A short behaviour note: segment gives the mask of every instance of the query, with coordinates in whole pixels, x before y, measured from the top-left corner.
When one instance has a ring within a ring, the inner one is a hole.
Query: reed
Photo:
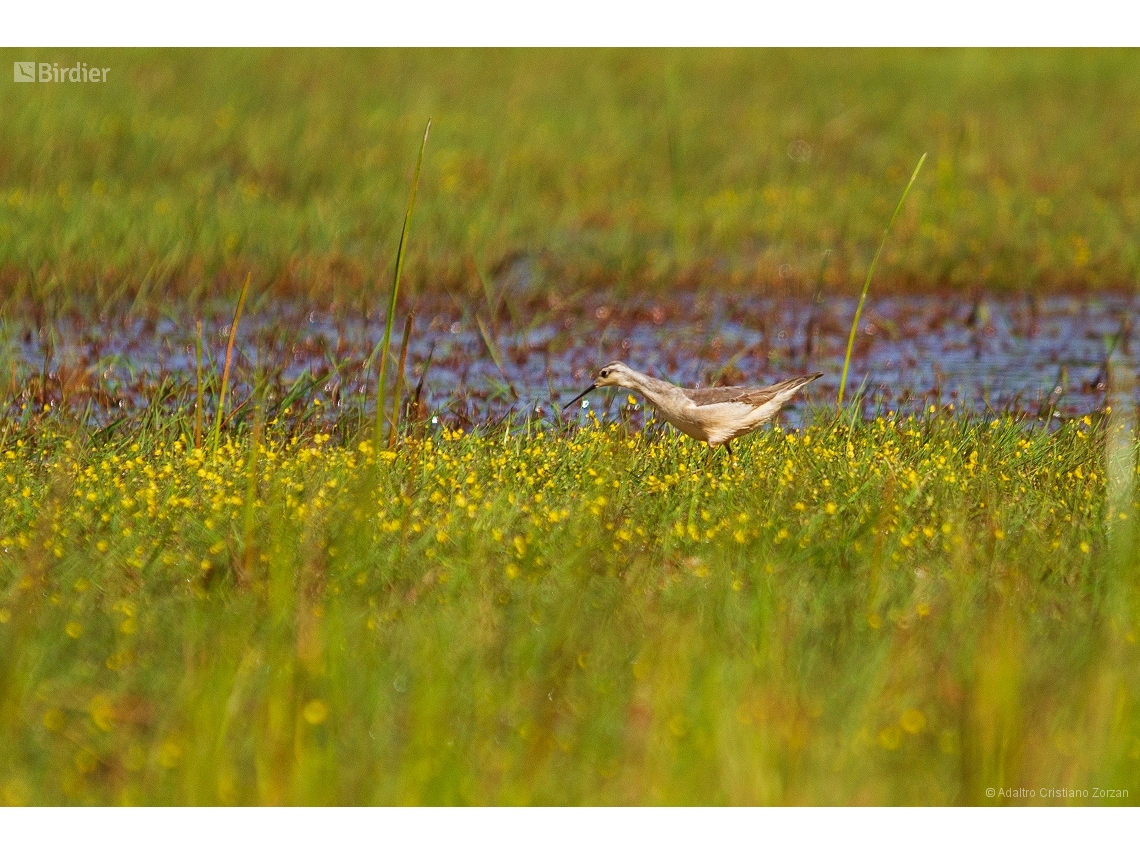
[[[202,445],[203,419],[202,417],[203,399],[202,376],[202,323],[199,319],[196,323],[195,358],[195,387],[196,395],[195,418],[195,449],[200,449]]]
[[[868,270],[852,324],[847,345],[840,385],[837,400],[837,410],[842,408],[854,341],[859,322],[877,262],[885,244],[887,237],[928,154],[924,152],[915,168],[909,180],[886,228],[883,233],[879,246]]]
[[[401,389],[405,373],[407,353],[413,327],[415,315],[413,310],[406,318],[398,363],[393,396],[392,419],[387,446],[390,450],[394,447],[398,426]]]
[[[252,274],[247,273],[247,277],[240,292],[228,340],[218,404],[211,442],[211,454],[216,458],[225,409],[225,404],[233,358],[233,353],[240,319],[247,296]]]
[[[383,435],[383,421],[386,403],[386,374],[392,329],[401,277],[421,170],[424,152],[431,125],[430,118],[426,125],[413,176],[412,186],[400,236],[392,285],[390,290],[384,335],[380,347],[380,361],[377,392],[376,420],[374,431],[373,446],[378,450],[381,446]]]

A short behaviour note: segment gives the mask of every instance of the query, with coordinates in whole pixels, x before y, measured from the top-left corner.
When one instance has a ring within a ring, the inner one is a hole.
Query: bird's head
[[[607,386],[619,386],[630,388],[631,370],[621,362],[616,361],[608,364],[598,371],[589,387],[563,406],[563,411],[595,389]]]
[[[623,362],[615,361],[608,364],[599,370],[593,381],[593,387],[618,386],[629,388],[629,382],[631,375],[631,371]]]

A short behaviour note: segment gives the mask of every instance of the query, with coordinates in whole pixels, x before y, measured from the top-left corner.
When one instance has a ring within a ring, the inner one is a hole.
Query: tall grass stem
[[[927,153],[924,153],[916,166],[884,232],[879,246],[868,270],[862,291],[854,317],[849,336],[837,400],[837,410],[842,408],[856,331],[867,296],[875,267],[885,244],[888,235],[898,215],[913,184],[927,157]]]
[[[251,274],[247,273],[247,277],[240,293],[228,339],[221,386],[211,444],[211,455],[216,458],[224,414],[225,404],[233,358],[233,353],[238,327],[251,280]]]
[[[258,491],[260,454],[264,433],[266,384],[262,384],[255,404],[253,434],[250,444],[246,467],[246,492],[243,508],[243,546],[241,559],[238,565],[238,583],[242,585],[248,584],[255,561],[256,511],[256,503]]]
[[[373,444],[374,449],[380,450],[383,433],[383,423],[386,404],[386,374],[391,335],[400,281],[406,250],[424,153],[432,121],[428,119],[417,159],[408,205],[400,235],[392,286],[390,291],[384,335],[382,341],[378,383],[377,402]]]
[[[203,339],[202,323],[199,319],[196,323],[196,332],[195,349],[196,361],[195,365],[196,371],[196,395],[195,418],[195,449],[200,449],[202,445],[203,414],[202,361]]]
[[[1107,529],[1110,551],[1119,568],[1131,556],[1133,547],[1135,483],[1137,438],[1137,417],[1135,401],[1135,370],[1121,354],[1109,358],[1108,372],[1107,417],[1105,444],[1106,500]]]
[[[389,434],[387,446],[389,450],[394,447],[399,420],[400,399],[405,372],[407,353],[413,327],[415,315],[413,310],[406,318],[394,386],[391,428]]]

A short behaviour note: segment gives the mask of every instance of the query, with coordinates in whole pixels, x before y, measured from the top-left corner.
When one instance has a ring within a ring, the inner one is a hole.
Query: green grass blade
[[[480,314],[476,314],[475,318],[480,335],[488,353],[514,398],[518,399],[519,395],[511,380],[502,359],[501,354],[497,346],[493,333]]]
[[[391,450],[394,446],[398,427],[400,400],[405,371],[407,354],[415,317],[415,312],[411,311],[406,319],[394,386],[391,428],[388,437],[387,448]]]
[[[195,430],[195,449],[200,449],[202,444],[202,414],[203,400],[202,377],[202,323],[199,319],[196,324],[195,355],[196,385]]]
[[[243,587],[249,584],[255,566],[256,550],[256,502],[258,494],[259,466],[265,427],[265,401],[268,384],[261,381],[259,390],[255,394],[257,400],[255,405],[253,431],[249,444],[246,468],[246,492],[242,511],[242,551],[240,560],[237,564],[236,581]]]
[[[232,362],[233,352],[235,344],[237,331],[244,305],[246,300],[251,279],[251,274],[247,274],[247,277],[240,293],[228,341],[221,385],[211,445],[211,456],[216,457],[219,441]]]
[[[928,154],[924,153],[916,166],[884,232],[879,246],[868,270],[851,328],[847,345],[837,402],[837,409],[842,408],[855,335],[869,289],[875,267],[886,241],[888,235]]]
[[[389,297],[387,315],[381,347],[376,414],[373,443],[374,449],[380,450],[382,440],[384,415],[386,404],[386,374],[390,342],[399,286],[422,164],[423,156],[431,125],[430,118],[426,125],[415,168],[410,196],[400,236],[392,285]]]

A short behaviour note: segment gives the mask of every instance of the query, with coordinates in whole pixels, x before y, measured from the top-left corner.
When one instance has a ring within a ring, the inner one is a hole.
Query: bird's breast
[[[691,437],[698,440],[707,442],[709,437],[705,425],[698,421],[692,418],[688,418],[684,415],[676,413],[668,413],[658,410],[659,415],[663,416],[665,420],[678,430]]]

